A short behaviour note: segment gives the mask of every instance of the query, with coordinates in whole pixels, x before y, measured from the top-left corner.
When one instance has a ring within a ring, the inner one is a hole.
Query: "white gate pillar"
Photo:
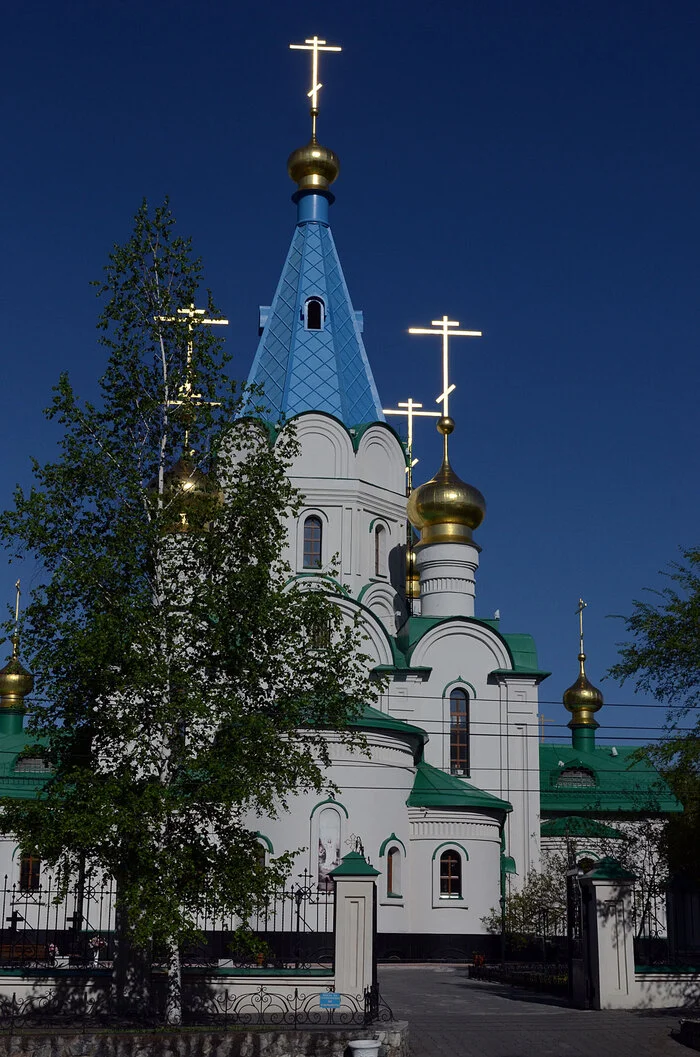
[[[634,951],[633,947],[634,931],[632,912],[632,886],[635,878],[610,856],[597,861],[594,868],[580,878],[582,894],[583,916],[584,970],[586,976],[586,991],[590,1008],[598,1009],[634,1008],[639,1002],[639,989],[635,979]]]
[[[376,903],[376,890],[375,879],[379,872],[366,861],[363,855],[357,852],[350,852],[330,874],[335,884],[335,991],[345,994],[360,996],[374,981],[374,942]]]

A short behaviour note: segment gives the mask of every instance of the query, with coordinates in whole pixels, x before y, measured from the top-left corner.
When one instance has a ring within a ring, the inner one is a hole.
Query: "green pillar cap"
[[[622,866],[617,860],[609,856],[600,859],[588,873],[584,874],[582,879],[621,881],[634,881],[637,876]]]
[[[353,851],[344,856],[339,866],[330,872],[330,876],[335,879],[345,877],[354,877],[359,876],[374,877],[379,875],[380,871],[371,866],[361,854]]]

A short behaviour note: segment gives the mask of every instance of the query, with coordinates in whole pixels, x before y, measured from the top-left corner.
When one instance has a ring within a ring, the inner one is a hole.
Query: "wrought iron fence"
[[[667,929],[667,909],[666,892],[654,884],[647,885],[637,883],[632,890],[632,903],[631,907],[634,933],[634,955],[636,964],[645,965],[669,964],[669,945]]]
[[[62,886],[50,878],[38,886],[24,889],[17,885],[9,885],[7,876],[0,896],[2,900],[2,916],[0,922],[0,966],[15,966],[94,965],[113,956],[115,886],[111,880],[86,875],[72,886]]]
[[[183,1003],[183,1023],[192,1026],[210,1026],[225,1032],[239,1027],[262,1026],[292,1029],[315,1027],[339,1028],[392,1022],[393,1011],[382,998],[376,984],[359,996],[331,992],[304,993],[298,988],[283,990],[257,986],[242,994],[227,990],[217,994],[194,995]],[[81,988],[69,991],[53,988],[37,995],[18,1000],[16,993],[0,999],[0,1031],[11,1035],[29,1027],[72,1029],[85,1034],[96,1027],[125,1027],[125,1019],[114,1010],[110,988],[99,994]],[[128,1026],[158,1027],[164,1025],[163,1010],[152,1009],[139,1018],[130,1020]]]
[[[49,877],[38,886],[25,889],[16,884],[9,886],[7,876],[0,894],[3,909],[0,924],[0,967],[108,967],[114,958],[116,889],[113,880],[86,873],[82,878],[66,887]],[[245,922],[232,915],[225,917],[214,912],[204,891],[194,925],[201,939],[183,950],[183,963],[191,965],[213,965],[224,959],[239,968],[271,967],[292,969],[332,966],[334,945],[334,893],[317,889],[310,874],[306,872],[286,888],[273,892],[252,918]]]

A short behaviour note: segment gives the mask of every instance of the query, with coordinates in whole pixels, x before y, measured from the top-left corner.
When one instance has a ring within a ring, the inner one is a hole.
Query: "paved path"
[[[396,1018],[409,1020],[412,1057],[685,1057],[693,1052],[670,1038],[670,1031],[678,1027],[680,1014],[609,1012],[572,1010],[560,1000],[501,985],[478,983],[468,980],[466,967],[432,966],[379,966],[380,993],[391,1007]]]

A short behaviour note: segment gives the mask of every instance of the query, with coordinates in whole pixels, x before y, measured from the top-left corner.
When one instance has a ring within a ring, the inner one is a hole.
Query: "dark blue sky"
[[[59,4],[39,0],[5,10],[1,60],[4,141],[1,196],[4,389],[0,494],[8,506],[15,481],[29,481],[29,457],[50,458],[54,435],[40,415],[60,370],[68,369],[79,392],[92,395],[104,363],[94,327],[98,306],[88,281],[98,278],[112,244],[126,239],[142,197],[157,203],[168,193],[183,233],[192,235],[217,302],[231,321],[227,336],[237,375],[245,378],[256,346],[257,305],[270,303],[295,222],[286,155],[307,140],[307,60],[286,46],[316,32],[345,50],[324,63],[319,138],[339,153],[342,165],[331,221],[355,307],[364,310],[366,346],[385,407],[409,395],[429,405],[440,390],[439,342],[405,335],[406,328],[447,313],[485,338],[454,345],[454,468],[485,493],[489,512],[477,536],[483,548],[477,603],[480,616],[501,609],[503,629],[535,634],[542,666],[554,673],[541,689],[544,701],[557,700],[576,674],[576,600],[586,597],[589,673],[596,682],[614,659],[623,628],[606,615],[629,612],[632,599],[662,582],[658,571],[698,537],[698,358],[700,258],[700,9],[696,2],[441,0],[304,4],[113,0]],[[431,475],[439,463],[439,437],[425,424],[416,438],[417,481]],[[660,712],[611,708],[600,717],[605,726],[655,725]],[[602,684],[609,703],[632,701],[631,689]],[[0,592],[9,598],[18,567],[0,571]],[[568,718],[559,705],[545,703],[543,712],[558,723]]]

